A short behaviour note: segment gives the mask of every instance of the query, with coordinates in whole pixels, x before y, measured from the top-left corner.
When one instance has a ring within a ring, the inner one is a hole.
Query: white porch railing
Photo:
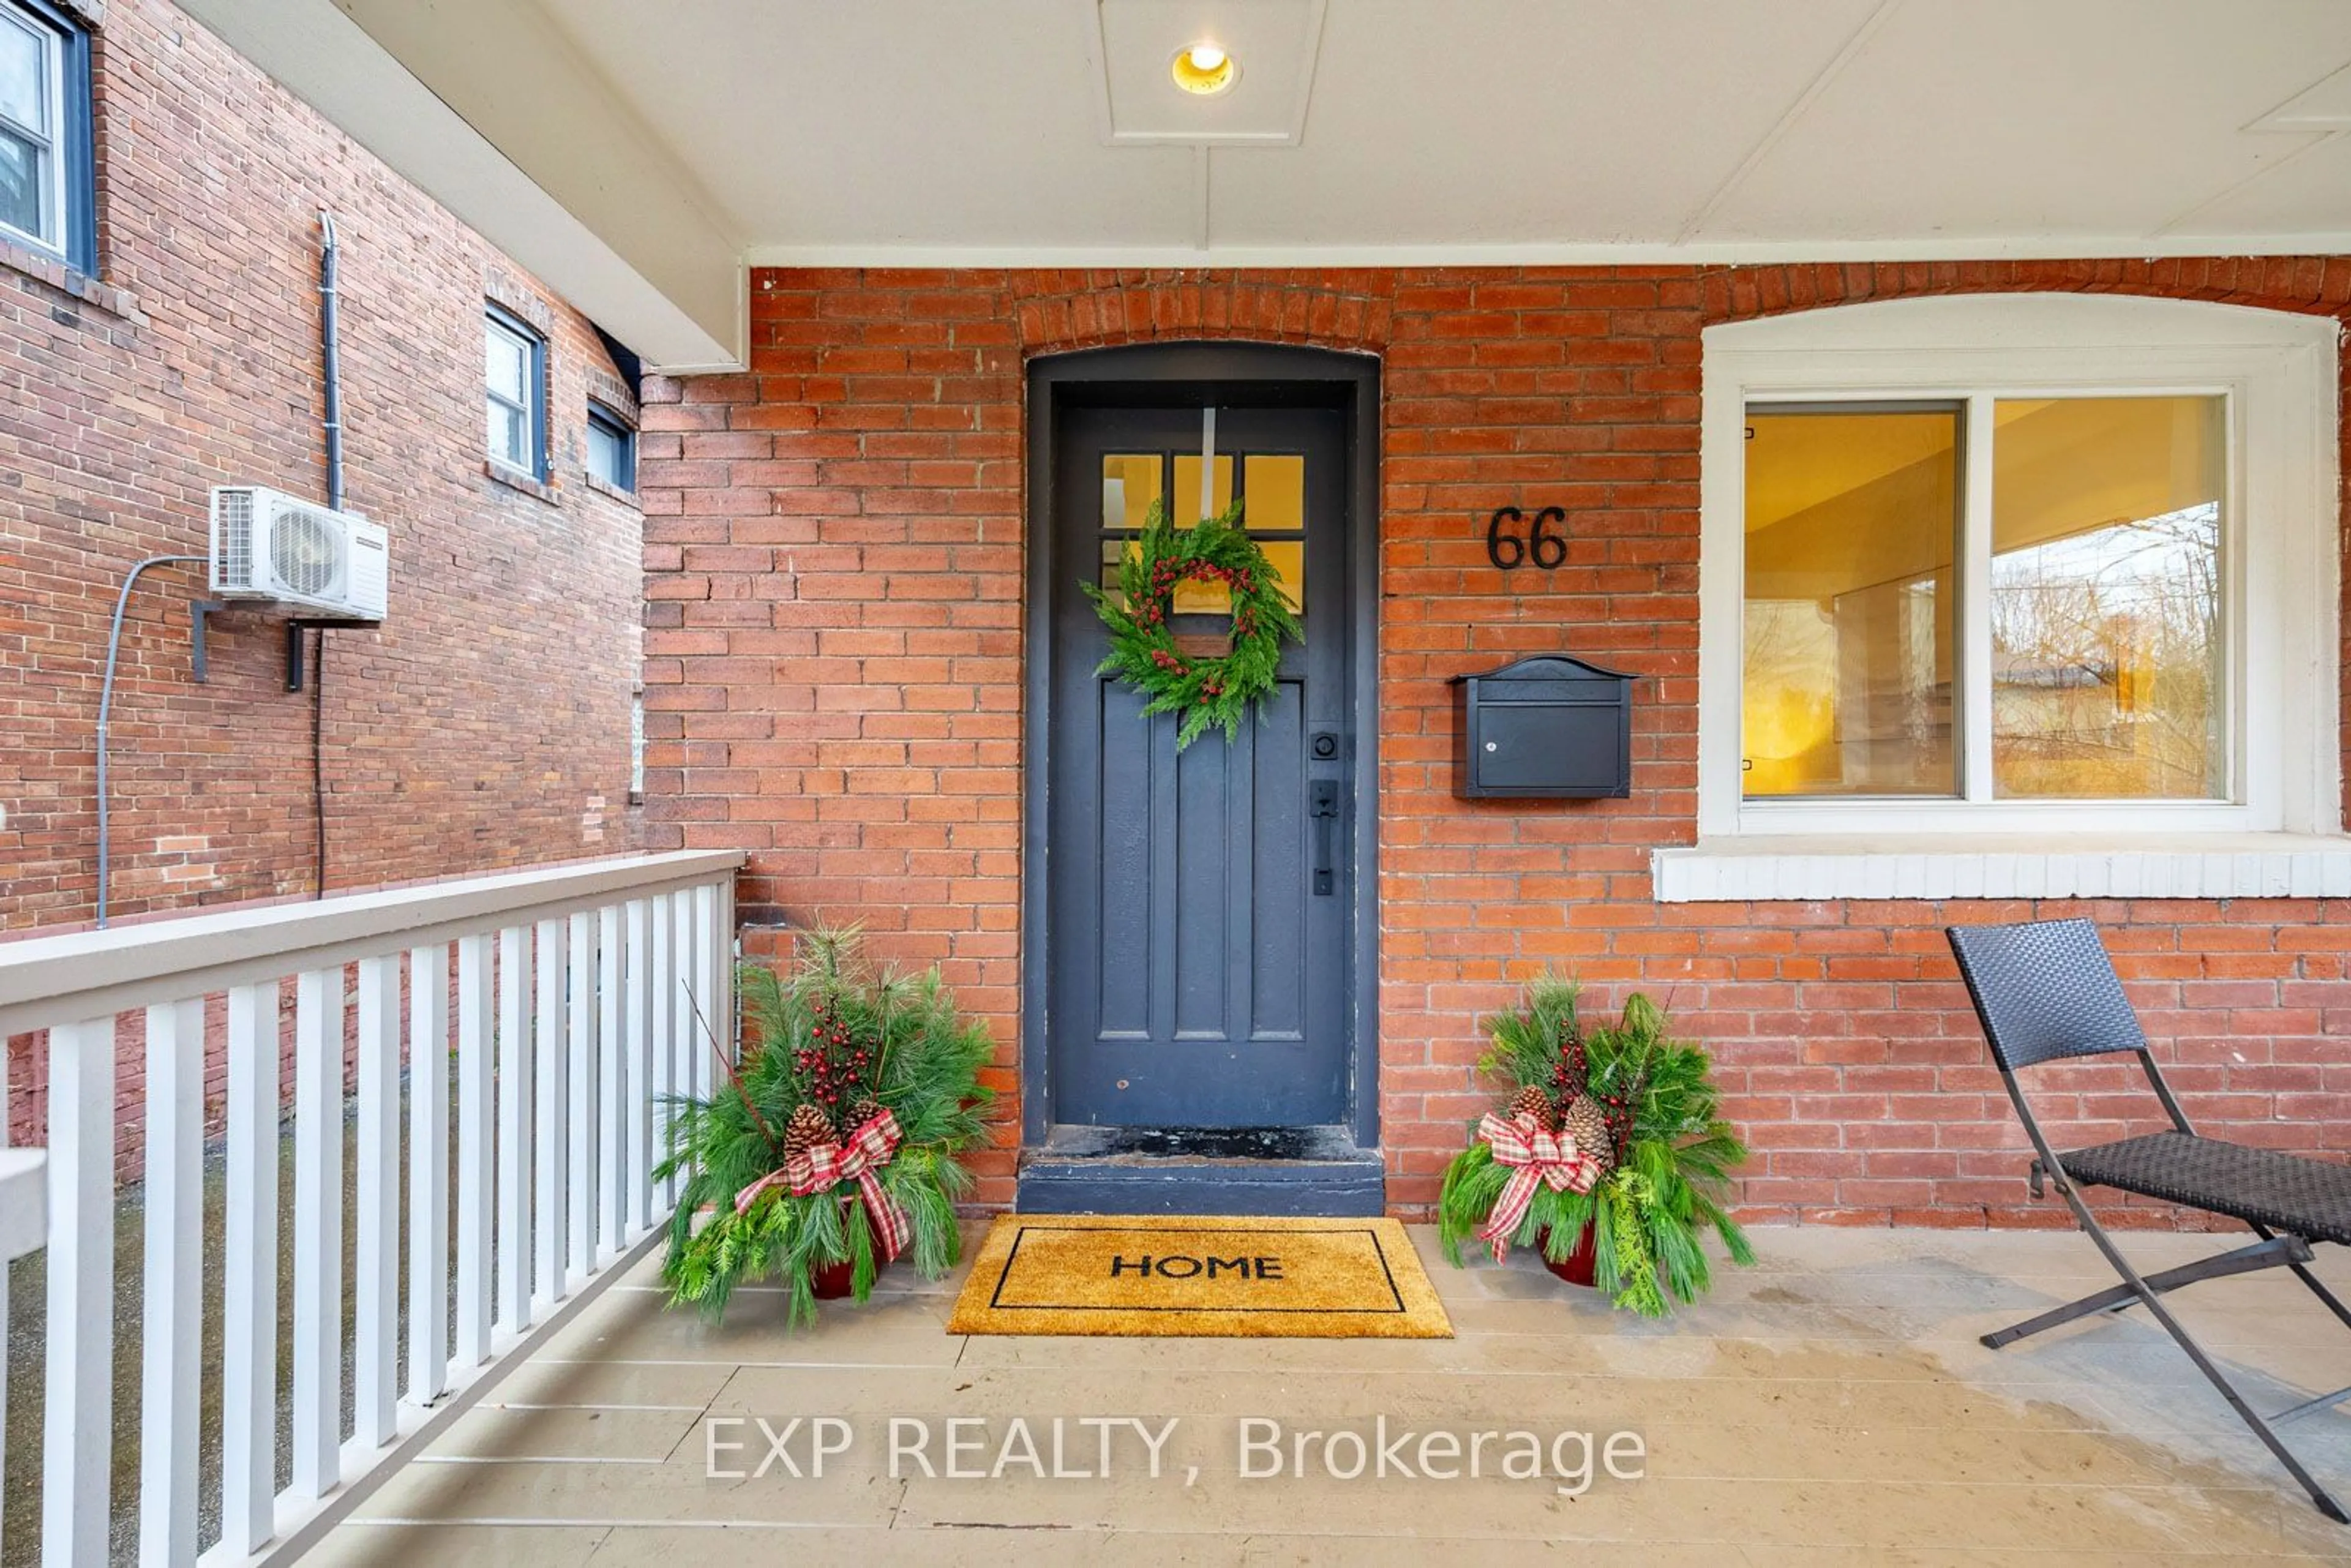
[[[674,1194],[649,1178],[662,1139],[661,1096],[709,1090],[715,1067],[702,1023],[729,1040],[735,852],[692,852],[600,862],[0,945],[0,1035],[48,1031],[46,1222],[34,1219],[43,1173],[23,1152],[0,1162],[0,1248],[48,1249],[40,1556],[51,1568],[108,1562],[114,1409],[117,1023],[144,1009],[146,1191],[137,1500],[137,1556],[148,1565],[197,1562],[201,1379],[220,1376],[221,1537],[204,1562],[238,1564],[297,1555],[379,1482],[392,1461],[476,1400],[519,1351],[557,1326],[658,1235]],[[201,1351],[206,1023],[225,1027],[225,1268],[219,1366],[207,1368]],[[291,1485],[279,1488],[279,1164],[287,1103],[280,1073],[292,1060]],[[408,1179],[401,1184],[402,1064],[408,1063]],[[355,1245],[341,1236],[347,1179],[357,1196]],[[345,1166],[344,1126],[356,1100],[356,1173]],[[280,1025],[287,981],[294,991],[290,1053]],[[399,1239],[408,1220],[404,1314]],[[348,1354],[352,1437],[343,1439]],[[395,1385],[405,1316],[406,1380]]]

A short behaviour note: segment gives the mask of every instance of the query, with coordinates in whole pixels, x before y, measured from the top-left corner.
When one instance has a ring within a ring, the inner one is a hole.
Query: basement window
[[[0,0],[0,236],[48,252],[86,274],[95,271],[95,229],[89,32],[66,13],[40,0]]]
[[[493,304],[486,313],[486,366],[488,455],[493,462],[542,484],[548,478],[546,417],[546,340],[519,318]]]
[[[2334,323],[2320,318],[2160,299],[2042,294],[1899,301],[1802,313],[1708,329],[1703,371],[1698,844],[1655,857],[1660,898],[2312,894],[2351,876],[2335,764]]]

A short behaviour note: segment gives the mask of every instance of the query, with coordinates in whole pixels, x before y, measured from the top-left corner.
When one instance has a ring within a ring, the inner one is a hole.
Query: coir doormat
[[[947,1328],[951,1333],[1033,1335],[1447,1338],[1453,1330],[1405,1233],[1395,1219],[1007,1215],[997,1219],[981,1246]]]

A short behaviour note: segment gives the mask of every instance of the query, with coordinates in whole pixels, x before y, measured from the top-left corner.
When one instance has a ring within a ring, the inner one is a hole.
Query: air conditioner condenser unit
[[[336,511],[264,486],[216,486],[211,493],[210,577],[212,592],[225,598],[283,602],[355,620],[382,620],[388,611],[388,536],[383,528],[355,514]]]

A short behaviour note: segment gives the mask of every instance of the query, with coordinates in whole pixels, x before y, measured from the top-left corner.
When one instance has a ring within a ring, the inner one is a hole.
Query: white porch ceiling
[[[712,268],[738,299],[740,264],[1164,265],[1903,257],[2351,250],[2351,0],[185,0],[193,10],[414,176],[416,156],[301,78],[307,64],[270,42],[303,14],[329,8],[429,90],[447,125],[528,176],[731,353],[741,329],[711,306]],[[1186,100],[1166,79],[1167,57],[1195,37],[1229,41],[1243,74],[1227,99]],[[1294,145],[1134,141],[1182,131],[1188,110],[1203,133],[1294,125]],[[504,245],[501,215],[459,209]]]

